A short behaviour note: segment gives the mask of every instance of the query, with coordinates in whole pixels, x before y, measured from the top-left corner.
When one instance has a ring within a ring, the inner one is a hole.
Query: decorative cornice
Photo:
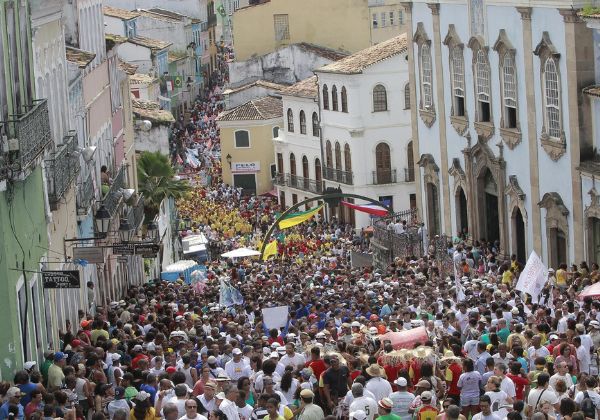
[[[412,11],[412,7],[413,3],[409,1],[410,2],[402,2],[400,3],[404,8],[407,13],[411,13]]]
[[[557,49],[551,41],[548,31],[543,31],[542,38],[535,48],[534,53],[535,55],[540,56],[544,53],[544,50],[547,50],[551,56],[557,59],[560,58],[560,54]]]
[[[501,138],[512,151],[517,145],[521,143],[521,139],[522,135],[520,130],[517,128],[506,128],[500,127],[499,129]]]
[[[517,11],[521,14],[521,19],[524,20],[531,20],[531,14],[532,8],[530,7],[516,7]]]
[[[431,108],[433,109],[419,109],[419,114],[424,124],[429,128],[432,126],[436,119],[436,114],[435,109]]]
[[[542,147],[550,157],[554,161],[558,161],[566,152],[566,140],[564,136],[564,132],[561,132],[561,138],[558,140],[554,140],[549,137],[546,133],[543,133],[540,142]]]
[[[451,114],[450,119],[451,124],[456,131],[460,136],[463,136],[467,130],[469,125],[468,117],[466,115],[464,116],[460,116],[452,115]]]
[[[579,23],[584,21],[578,16],[578,10],[570,9],[558,9],[558,11],[563,18],[564,23]]]
[[[427,6],[430,8],[432,15],[439,15],[440,4],[438,3],[427,3]]]
[[[493,123],[475,121],[474,124],[475,130],[480,138],[485,141],[489,140],[494,134],[495,130]]]

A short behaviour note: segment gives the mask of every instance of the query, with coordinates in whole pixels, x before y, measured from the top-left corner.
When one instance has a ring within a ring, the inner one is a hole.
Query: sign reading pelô
[[[232,162],[231,171],[232,172],[256,172],[260,171],[260,162]]]
[[[80,288],[80,275],[79,271],[75,270],[65,270],[63,271],[42,271],[43,287],[47,289],[77,288]]]

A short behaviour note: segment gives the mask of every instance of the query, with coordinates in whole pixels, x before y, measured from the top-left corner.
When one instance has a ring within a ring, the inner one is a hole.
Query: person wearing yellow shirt
[[[563,264],[560,264],[559,268],[556,272],[556,286],[562,291],[566,290],[567,286],[567,266],[565,263],[561,263]]]

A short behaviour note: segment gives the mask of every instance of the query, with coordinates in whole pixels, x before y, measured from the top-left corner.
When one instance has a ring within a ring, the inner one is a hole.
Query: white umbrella
[[[242,258],[252,256],[258,256],[261,254],[258,251],[246,248],[240,248],[221,254],[221,257],[228,258]]]
[[[192,260],[180,260],[166,267],[162,272],[177,273],[182,272],[198,264],[196,262]]]

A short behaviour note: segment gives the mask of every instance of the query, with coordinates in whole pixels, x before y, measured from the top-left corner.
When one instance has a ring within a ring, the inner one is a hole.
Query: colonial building
[[[321,142],[323,175],[326,187],[341,187],[343,192],[367,196],[385,203],[397,211],[417,206],[414,179],[411,134],[411,103],[408,93],[409,68],[407,58],[408,51],[406,36],[400,35],[354,54],[316,70],[320,101]],[[294,132],[297,125],[301,133],[307,119],[310,126],[315,114],[304,114],[289,106],[284,111],[287,132]],[[354,220],[353,211],[345,208],[336,210],[339,219],[349,222],[354,222],[356,227],[363,227],[370,224],[369,216],[364,213],[357,213]]]
[[[371,31],[371,43],[376,44],[401,34],[406,31],[404,12],[404,8],[399,0],[368,0]]]
[[[502,255],[516,254],[522,262],[533,249],[551,266],[585,259],[583,192],[579,169],[592,142],[589,102],[583,100],[582,89],[594,82],[592,33],[575,12],[583,3],[563,0],[547,3],[487,2],[482,0],[442,1],[432,3],[417,1],[404,3],[408,35],[410,71],[410,101],[413,106],[412,123],[414,156],[418,163],[417,200],[430,234],[465,232],[474,240],[498,241]]]

